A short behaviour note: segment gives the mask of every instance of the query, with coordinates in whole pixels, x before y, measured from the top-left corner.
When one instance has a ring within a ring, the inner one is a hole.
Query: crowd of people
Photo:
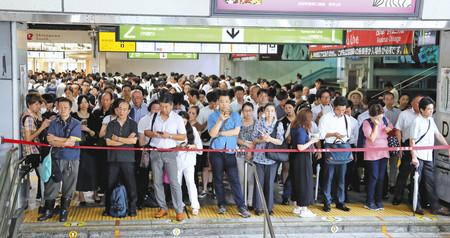
[[[362,192],[361,185],[365,185],[366,198],[365,207],[373,211],[383,210],[383,199],[391,192],[394,206],[404,202],[403,197],[411,171],[418,169],[423,187],[416,212],[421,215],[429,204],[433,214],[450,215],[449,211],[439,204],[435,189],[432,150],[392,151],[369,150],[363,153],[340,152],[318,153],[301,152],[309,148],[367,148],[434,145],[436,139],[442,144],[448,144],[439,132],[433,119],[434,101],[421,95],[399,95],[390,82],[380,99],[369,100],[361,91],[353,90],[344,97],[338,88],[325,87],[319,78],[311,88],[301,85],[301,74],[297,75],[297,82],[283,85],[262,78],[253,83],[238,77],[209,75],[156,74],[86,74],[82,72],[50,73],[30,72],[29,93],[26,98],[26,109],[21,118],[23,140],[50,144],[53,148],[23,145],[23,152],[27,162],[35,169],[49,152],[53,158],[52,174],[44,189],[44,205],[38,220],[44,221],[54,216],[57,196],[61,192],[59,221],[66,221],[71,200],[78,191],[79,206],[86,206],[85,192],[92,192],[96,203],[105,203],[104,217],[110,215],[112,190],[120,183],[125,186],[128,199],[128,216],[134,216],[142,209],[151,180],[159,210],[154,216],[159,219],[168,215],[169,206],[167,201],[171,200],[178,221],[184,220],[183,181],[186,185],[192,214],[197,216],[201,211],[201,199],[209,195],[217,200],[218,214],[225,214],[227,210],[225,179],[228,183],[240,216],[251,217],[250,209],[257,215],[264,213],[259,191],[255,185],[255,173],[258,175],[269,213],[273,215],[275,186],[278,181],[283,185],[282,205],[295,204],[293,212],[301,217],[312,217],[316,215],[308,208],[314,203],[315,173],[323,199],[323,211],[329,212],[334,201],[337,209],[349,212],[347,191]],[[235,152],[235,149],[263,149],[282,144],[299,151],[288,155],[289,161],[279,162],[266,152]],[[108,150],[65,148],[76,145],[112,147]],[[210,153],[194,150],[177,151],[177,148],[203,149],[208,148],[218,150]],[[244,177],[245,160],[254,162],[248,168],[248,176]],[[147,151],[126,150],[140,147],[163,149]],[[322,168],[318,174],[316,168],[318,163]]]

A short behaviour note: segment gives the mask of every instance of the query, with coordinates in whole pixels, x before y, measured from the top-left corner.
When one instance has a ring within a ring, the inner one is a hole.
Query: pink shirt
[[[364,120],[363,125],[363,132],[366,138],[365,141],[365,148],[384,147],[388,147],[388,143],[387,138],[388,136],[384,129],[387,127],[385,125],[382,121],[375,129],[379,130],[376,138],[374,142],[372,142],[368,139],[370,135],[372,132],[372,128],[370,124],[367,120]],[[389,151],[385,150],[381,150],[383,151],[372,151],[364,152],[364,160],[372,161],[390,157],[389,155]],[[387,126],[392,128],[392,126],[389,121]]]

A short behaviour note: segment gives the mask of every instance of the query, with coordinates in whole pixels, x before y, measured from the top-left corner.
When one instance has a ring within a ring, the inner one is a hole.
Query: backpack
[[[361,126],[359,129],[357,145],[358,148],[362,148],[365,147],[366,138],[363,131],[363,127],[361,124]],[[392,135],[390,132],[387,139],[388,141],[388,146],[391,147],[399,147],[400,145],[396,137]],[[393,157],[397,156],[399,153],[399,151],[389,151],[390,156]],[[372,129],[374,128],[374,124],[372,122],[370,118],[365,120],[368,121]],[[388,126],[388,122],[386,118],[387,117],[383,117],[383,124],[384,122],[385,126]]]
[[[365,146],[366,138],[363,131],[363,122],[359,129],[358,135],[357,146],[359,148],[364,148]],[[364,120],[368,122],[372,129],[374,128],[374,124],[372,122],[370,118],[368,119]],[[384,126],[388,126],[387,118],[383,117],[383,123],[386,125]]]
[[[128,204],[127,193],[124,185],[118,185],[112,192],[110,200],[110,206],[109,215],[113,217],[121,218],[126,217],[128,208]]]

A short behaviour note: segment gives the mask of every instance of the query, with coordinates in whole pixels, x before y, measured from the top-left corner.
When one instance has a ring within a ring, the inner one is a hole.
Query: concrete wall
[[[126,53],[106,53],[106,72],[119,72],[123,73],[128,72],[132,72],[136,74],[139,74],[144,71],[149,73],[153,72],[166,72],[164,73],[177,72],[187,74],[197,74],[198,72],[202,72],[206,74],[219,74],[220,70],[220,55],[212,54],[200,54],[198,60],[177,60],[131,59],[127,59]]]
[[[259,78],[264,78],[269,80],[275,80],[283,84],[296,81],[296,74],[300,72],[304,77],[321,69],[327,67],[336,67],[336,59],[328,59],[324,61],[234,61],[226,60],[224,72],[230,72],[231,75],[236,76],[241,76],[241,77],[251,81],[255,81]]]

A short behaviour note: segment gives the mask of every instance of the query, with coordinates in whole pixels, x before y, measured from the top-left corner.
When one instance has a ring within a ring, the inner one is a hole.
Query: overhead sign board
[[[116,37],[115,32],[99,32],[99,38],[98,42],[99,46],[99,51],[102,52],[135,52],[136,48],[136,43],[134,42],[126,42],[116,41]]]
[[[194,53],[137,53],[129,52],[128,54],[128,58],[131,59],[162,59],[181,60],[197,60],[198,58],[198,54]]]
[[[312,58],[335,57],[349,56],[353,56],[376,55],[406,55],[411,53],[411,48],[414,36],[414,31],[394,30],[348,30],[346,34],[346,45],[310,45],[309,48],[310,55]]]
[[[27,51],[27,57],[30,58],[49,59],[64,59],[65,57],[65,52],[61,51],[55,51],[57,52],[49,51]]]
[[[294,0],[215,0],[214,5],[214,12],[217,14],[279,14],[302,15],[323,15],[346,16],[393,16],[395,17],[416,16],[418,11],[419,0]]]
[[[331,49],[322,51],[314,52],[310,52],[310,58],[314,59],[323,58],[345,57],[354,56],[374,56],[397,55],[407,55],[411,54],[411,45],[398,45],[390,46],[384,45],[386,46],[377,46],[355,47],[351,48]]]
[[[344,31],[336,29],[316,29],[270,28],[264,28],[250,27],[246,28],[226,27],[191,27],[169,26],[143,25],[120,25],[118,32],[118,41],[138,41],[161,42],[186,42],[209,43],[240,43],[257,44],[255,43],[280,44],[288,43],[297,44],[343,44]]]
[[[136,52],[145,52],[154,53],[158,52],[171,53],[202,53],[207,54],[211,53],[220,54],[238,53],[247,54],[276,54],[278,45],[274,44],[272,45],[266,44],[228,44],[206,43],[179,43],[169,42],[165,43],[157,42],[136,42]]]

